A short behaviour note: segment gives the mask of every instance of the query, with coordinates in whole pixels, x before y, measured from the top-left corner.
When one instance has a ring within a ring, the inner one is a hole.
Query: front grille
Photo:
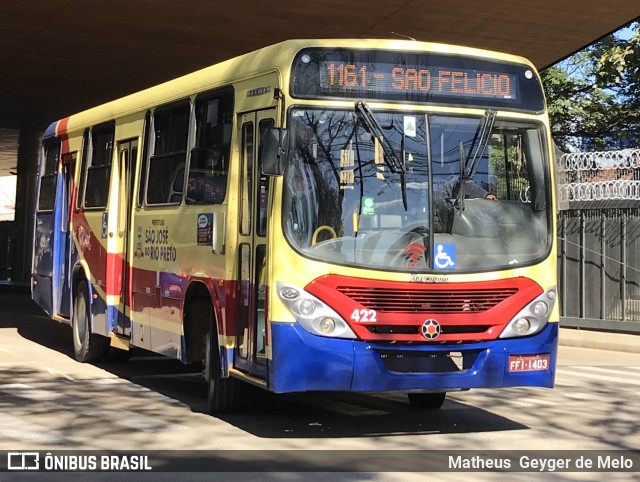
[[[518,292],[518,288],[502,288],[463,290],[444,290],[422,289],[404,290],[389,288],[342,286],[338,286],[337,290],[367,308],[380,312],[415,313],[421,312],[436,313],[475,313],[487,311],[508,298]]]
[[[462,352],[426,352],[394,350],[377,350],[385,368],[390,372],[402,374],[409,373],[462,373],[468,371],[473,365],[479,353],[477,350],[469,350]]]
[[[381,334],[417,334],[421,333],[421,324],[419,325],[367,325],[366,327],[370,333]],[[479,333],[483,333],[489,329],[490,325],[441,325],[441,334],[458,334]]]

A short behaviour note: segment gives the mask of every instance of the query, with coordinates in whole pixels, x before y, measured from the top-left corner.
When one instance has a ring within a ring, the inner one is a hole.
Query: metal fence
[[[624,151],[565,154],[558,161],[559,199],[566,208],[559,213],[558,226],[559,251],[558,255],[561,319],[562,326],[609,331],[640,333],[640,149],[628,149]]]
[[[594,202],[608,200],[620,201],[631,200],[640,202],[640,149],[625,149],[617,151],[563,154],[558,161],[557,170],[559,178],[559,197],[561,202]]]

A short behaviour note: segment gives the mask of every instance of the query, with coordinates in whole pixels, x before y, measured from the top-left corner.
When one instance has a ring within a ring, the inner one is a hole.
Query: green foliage
[[[612,149],[638,145],[640,141],[640,23],[634,23],[631,28],[633,33],[629,38],[621,38],[615,34],[608,36],[556,65],[545,70],[542,75],[552,126],[554,140],[561,149],[567,150],[571,147],[589,150]]]
[[[528,171],[525,157],[523,153],[517,137],[511,137],[499,135],[493,135],[490,141],[489,172],[493,182],[495,183],[490,191],[501,199],[506,200],[514,200],[522,202],[528,199],[529,184]]]

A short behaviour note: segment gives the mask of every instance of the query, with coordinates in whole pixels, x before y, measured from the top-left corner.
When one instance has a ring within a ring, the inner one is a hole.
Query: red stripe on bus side
[[[103,287],[105,279],[105,267],[106,249],[95,235],[92,230],[83,212],[76,212],[73,216],[73,224],[74,236],[78,252],[82,254],[91,272],[91,276],[94,283],[100,282]]]
[[[57,131],[57,135],[61,140],[61,154],[65,154],[70,152],[69,140],[67,132],[69,117],[63,119],[58,122]]]

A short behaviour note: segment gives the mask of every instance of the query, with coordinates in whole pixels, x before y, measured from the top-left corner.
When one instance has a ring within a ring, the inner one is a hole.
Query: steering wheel
[[[312,246],[316,244],[318,235],[323,231],[327,231],[331,234],[332,238],[333,239],[337,238],[337,234],[335,230],[331,227],[327,225],[322,225],[317,228],[314,232],[312,236],[311,244]]]

